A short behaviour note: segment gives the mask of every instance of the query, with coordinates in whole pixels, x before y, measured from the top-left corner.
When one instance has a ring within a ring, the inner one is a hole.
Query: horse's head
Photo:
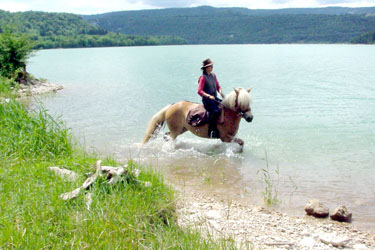
[[[240,88],[236,88],[238,89],[235,89],[227,95],[223,101],[223,105],[235,111],[243,117],[247,122],[251,122],[253,120],[253,116],[251,110],[250,103],[251,105],[251,98],[250,93],[251,89],[247,89],[247,90]]]

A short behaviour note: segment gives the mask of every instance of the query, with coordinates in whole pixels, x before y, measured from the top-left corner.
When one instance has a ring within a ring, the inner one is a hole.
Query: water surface
[[[319,198],[332,209],[343,203],[353,212],[353,223],[374,230],[375,218],[373,212],[375,205],[375,52],[374,46],[332,45],[201,45],[197,46],[172,46],[47,50],[40,51],[31,59],[29,71],[36,76],[64,85],[64,90],[56,94],[40,98],[52,114],[61,117],[85,146],[124,159],[132,158],[143,163],[150,163],[171,177],[171,181],[192,188],[203,189],[218,193],[230,199],[238,198],[247,202],[262,204],[264,187],[260,171],[268,166],[272,185],[278,190],[279,209],[300,215],[304,214],[303,207],[309,198]],[[252,123],[241,122],[238,136],[246,142],[242,154],[236,144],[225,144],[218,141],[198,138],[186,132],[173,144],[164,141],[160,136],[146,146],[139,149],[148,122],[151,116],[167,104],[183,100],[200,102],[200,98],[196,93],[201,61],[208,57],[215,61],[214,70],[225,93],[236,87],[252,88],[252,107],[254,118]]]

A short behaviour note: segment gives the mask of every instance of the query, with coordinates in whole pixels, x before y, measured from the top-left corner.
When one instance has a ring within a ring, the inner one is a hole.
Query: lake
[[[168,180],[189,190],[201,190],[219,195],[229,200],[236,199],[253,204],[262,205],[265,182],[262,169],[267,170],[271,188],[277,189],[278,209],[294,215],[304,215],[303,207],[309,199],[318,198],[332,210],[340,204],[346,205],[353,214],[353,224],[375,230],[375,78],[375,47],[362,45],[205,45],[187,46],[178,46],[101,48],[42,50],[30,59],[28,70],[34,75],[62,85],[64,89],[56,94],[38,97],[53,116],[60,116],[84,146],[104,154],[110,154],[122,160],[131,159],[141,163],[148,164],[166,174]],[[195,137],[185,132],[175,143],[165,142],[161,135],[144,147],[140,147],[149,119],[165,105],[183,100],[201,102],[196,92],[201,63],[208,56],[215,62],[214,70],[225,93],[229,93],[234,87],[252,88],[252,109],[254,117],[253,123],[241,122],[238,136],[246,142],[242,153],[236,145]]]

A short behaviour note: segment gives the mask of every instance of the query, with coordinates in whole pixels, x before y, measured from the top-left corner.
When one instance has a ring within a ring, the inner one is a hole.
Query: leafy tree
[[[26,61],[30,56],[33,51],[33,44],[30,40],[26,35],[13,32],[11,28],[7,27],[2,27],[3,33],[0,34],[0,75],[6,77],[10,78],[15,77],[17,72],[26,77],[27,74],[26,69]]]

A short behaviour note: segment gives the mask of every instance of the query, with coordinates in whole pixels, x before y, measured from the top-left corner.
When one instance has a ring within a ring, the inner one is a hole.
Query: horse
[[[151,137],[159,132],[165,121],[169,129],[169,136],[174,140],[180,135],[187,131],[189,131],[195,135],[204,138],[209,138],[208,131],[208,124],[205,124],[198,127],[193,127],[187,123],[186,118],[189,111],[201,104],[189,102],[190,101],[181,101],[176,103],[167,105],[154,115],[149,122],[142,144],[147,143]],[[251,89],[236,88],[226,96],[221,103],[223,110],[224,119],[218,119],[217,128],[219,132],[221,142],[236,142],[242,147],[244,143],[243,140],[235,137],[238,131],[239,125],[242,117],[248,122],[250,122],[254,119],[250,108],[251,100],[250,93]]]

